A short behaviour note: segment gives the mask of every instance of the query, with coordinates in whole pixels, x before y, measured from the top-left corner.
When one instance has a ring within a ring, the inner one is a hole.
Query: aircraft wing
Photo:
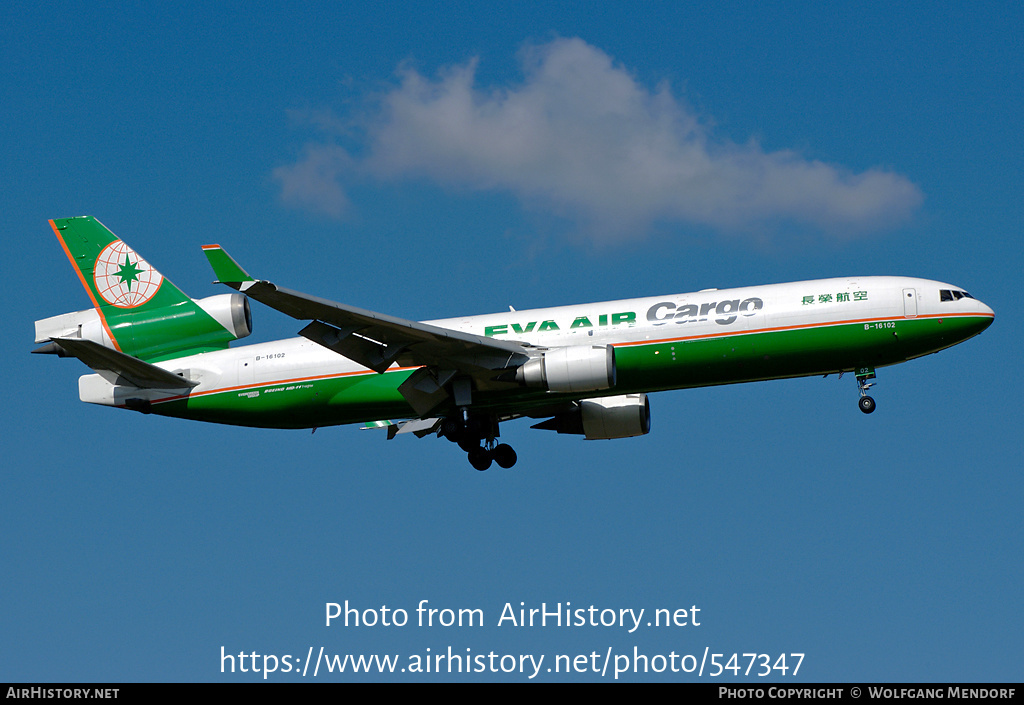
[[[299,320],[311,320],[310,324],[300,331],[301,335],[379,373],[383,373],[396,361],[400,366],[430,367],[430,380],[421,374],[418,378],[410,378],[408,387],[402,392],[419,413],[425,414],[430,400],[414,402],[411,397],[426,392],[434,401],[437,392],[458,376],[473,378],[478,389],[492,382],[496,372],[525,363],[529,358],[525,345],[516,342],[500,340],[378,313],[305,294],[252,278],[217,244],[202,247],[219,281],[268,306]]]

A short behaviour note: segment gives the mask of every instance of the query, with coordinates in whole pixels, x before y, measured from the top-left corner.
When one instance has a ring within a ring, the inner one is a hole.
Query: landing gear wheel
[[[472,453],[476,449],[480,448],[480,438],[463,434],[458,437],[456,441],[460,448],[468,453]]]
[[[876,404],[873,398],[869,396],[862,396],[859,401],[859,407],[862,412],[866,414],[872,413],[876,409]]]
[[[480,446],[477,446],[468,452],[468,458],[471,465],[478,471],[485,471],[490,468],[493,458],[492,452]]]
[[[453,442],[457,441],[462,432],[462,424],[457,420],[453,418],[446,418],[442,421],[441,428],[441,435]]]
[[[492,452],[494,460],[499,466],[506,469],[514,466],[517,460],[517,455],[513,448],[507,444],[499,444]]]

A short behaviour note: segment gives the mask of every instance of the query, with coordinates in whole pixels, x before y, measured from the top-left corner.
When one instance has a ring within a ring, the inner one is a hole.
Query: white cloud
[[[349,208],[349,200],[340,182],[343,173],[353,168],[353,161],[344,149],[335,145],[307,145],[303,159],[295,164],[274,169],[273,176],[280,184],[282,201],[289,206],[309,210],[335,218],[341,217]]]
[[[579,39],[559,39],[522,51],[523,83],[489,91],[475,86],[476,61],[446,69],[432,80],[409,68],[400,70],[400,84],[381,96],[373,117],[365,124],[366,156],[358,161],[337,145],[308,146],[302,162],[276,170],[285,202],[339,216],[347,205],[342,182],[357,175],[388,181],[422,176],[444,185],[511,192],[527,206],[570,218],[597,238],[615,240],[641,236],[653,221],[696,223],[724,230],[745,230],[784,220],[808,224],[827,232],[852,232],[894,225],[909,218],[922,202],[921,191],[905,177],[879,168],[858,173],[803,157],[792,151],[765,152],[757,143],[738,144],[721,138],[663,84],[651,92],[605,53]]]

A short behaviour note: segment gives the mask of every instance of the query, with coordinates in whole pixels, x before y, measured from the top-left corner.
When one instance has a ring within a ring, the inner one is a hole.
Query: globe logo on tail
[[[163,279],[162,275],[154,269],[121,240],[115,240],[102,250],[96,260],[94,270],[94,280],[97,291],[104,301],[121,308],[132,308],[142,305],[151,299],[159,289]]]

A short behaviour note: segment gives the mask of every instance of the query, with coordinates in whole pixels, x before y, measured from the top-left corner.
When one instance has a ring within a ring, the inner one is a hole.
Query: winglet
[[[239,290],[241,283],[256,281],[219,245],[214,244],[201,246],[207,257],[218,279],[217,283],[223,283]]]

